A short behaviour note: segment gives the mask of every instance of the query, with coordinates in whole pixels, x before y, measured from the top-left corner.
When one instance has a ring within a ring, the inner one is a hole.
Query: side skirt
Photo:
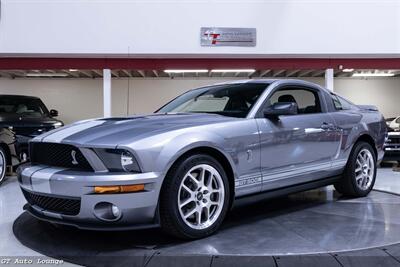
[[[336,182],[342,177],[340,176],[336,176],[332,177],[326,178],[315,181],[299,184],[289,186],[275,189],[261,192],[244,196],[239,197],[234,199],[233,207],[245,205],[263,200],[275,198],[286,195],[309,190],[334,184]]]

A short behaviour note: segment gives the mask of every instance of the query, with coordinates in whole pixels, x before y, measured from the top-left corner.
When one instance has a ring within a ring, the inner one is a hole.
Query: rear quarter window
[[[351,110],[353,108],[353,104],[352,104],[346,100],[339,96],[333,94],[331,95],[333,103],[333,104],[336,110]]]

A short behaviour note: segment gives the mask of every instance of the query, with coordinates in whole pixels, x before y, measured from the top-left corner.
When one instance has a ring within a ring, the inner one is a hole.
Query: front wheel
[[[376,155],[371,145],[365,142],[359,142],[355,144],[355,145],[351,153],[347,164],[341,180],[334,185],[336,190],[341,193],[347,196],[356,197],[362,197],[367,195],[372,189],[375,182],[377,167]]]
[[[161,225],[164,231],[179,238],[190,239],[202,238],[212,234],[218,229],[226,215],[229,204],[229,186],[226,174],[219,162],[207,155],[192,155],[176,163],[167,176],[160,197],[160,209]]]

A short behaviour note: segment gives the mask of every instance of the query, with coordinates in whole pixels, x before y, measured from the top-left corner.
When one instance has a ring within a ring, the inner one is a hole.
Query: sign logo
[[[205,35],[209,41],[210,40],[212,45],[216,45],[217,44],[217,40],[220,38],[218,37],[222,34],[217,33],[209,32],[211,31],[207,31],[204,33],[204,37]]]
[[[78,165],[79,163],[76,159],[76,151],[74,150],[71,151],[72,162],[70,162],[74,165]]]
[[[256,46],[256,28],[237,28],[215,27],[202,27],[200,30],[200,46],[229,46],[248,47],[252,47]]]

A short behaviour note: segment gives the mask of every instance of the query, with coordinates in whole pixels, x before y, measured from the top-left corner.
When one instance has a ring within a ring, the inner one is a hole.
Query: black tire
[[[165,178],[163,186],[160,195],[159,203],[161,226],[164,232],[170,235],[183,239],[196,239],[205,237],[210,235],[217,231],[224,219],[228,210],[230,198],[229,182],[226,174],[223,168],[219,162],[211,156],[204,154],[193,154],[180,160],[174,164]],[[224,188],[224,194],[223,205],[221,211],[212,225],[204,229],[194,229],[186,224],[181,215],[178,205],[178,197],[180,185],[188,172],[193,168],[202,164],[207,164],[217,170],[223,182]]]
[[[3,183],[6,178],[7,166],[7,154],[5,150],[1,147],[0,148],[0,186]]]
[[[370,144],[366,142],[360,141],[355,144],[352,150],[350,155],[342,177],[338,182],[334,184],[335,189],[340,193],[346,196],[351,197],[362,197],[367,196],[372,189],[374,185],[376,177],[377,168],[377,164],[376,155],[373,148]],[[357,157],[361,151],[365,151],[365,149],[369,151],[373,158],[374,168],[373,172],[372,181],[368,187],[364,189],[357,185],[356,176],[356,171],[355,173],[356,167]]]

